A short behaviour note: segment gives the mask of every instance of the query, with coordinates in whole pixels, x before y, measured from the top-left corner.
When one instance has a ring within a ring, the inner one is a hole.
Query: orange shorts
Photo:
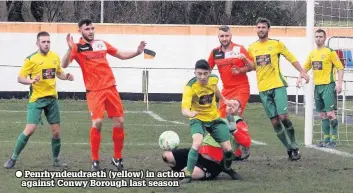
[[[223,151],[220,147],[216,147],[208,145],[202,145],[199,149],[199,153],[202,154],[208,155],[209,156],[216,161],[221,162],[223,158]]]
[[[230,88],[223,88],[222,93],[223,96],[227,99],[235,99],[239,101],[241,106],[240,115],[241,117],[247,105],[247,104],[250,97],[250,89],[248,84],[244,85],[233,86]],[[222,100],[220,101],[219,102],[219,108],[220,116],[223,118],[227,117],[226,116],[226,106]]]
[[[123,116],[123,105],[121,101],[120,96],[115,86],[101,90],[93,91],[89,91],[86,93],[86,97],[88,105],[88,108],[91,114],[91,118],[92,120],[100,118],[104,118],[104,114],[106,110],[109,118],[115,117],[119,117]]]

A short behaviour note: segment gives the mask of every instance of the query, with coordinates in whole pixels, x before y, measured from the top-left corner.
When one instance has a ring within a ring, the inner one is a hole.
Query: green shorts
[[[333,83],[322,85],[315,85],[314,97],[315,101],[315,108],[317,112],[328,112],[332,111],[337,110],[337,96],[335,88],[336,85],[333,81]]]
[[[225,121],[221,118],[219,118],[215,120],[210,122],[204,122],[198,119],[194,119],[190,120],[191,134],[192,135],[198,133],[202,134],[203,135],[205,134],[205,130],[207,130],[215,140],[217,143],[221,143],[227,141],[229,141],[229,128]]]
[[[38,101],[28,103],[27,108],[27,123],[30,124],[38,124],[41,122],[41,118],[42,110],[43,110],[49,124],[59,124],[60,122],[60,110],[59,103],[57,99],[53,97],[46,97],[36,100]]]
[[[266,91],[260,92],[259,95],[264,108],[267,115],[270,119],[279,115],[287,114],[288,112],[288,99],[286,87],[278,87],[280,88],[276,88]]]

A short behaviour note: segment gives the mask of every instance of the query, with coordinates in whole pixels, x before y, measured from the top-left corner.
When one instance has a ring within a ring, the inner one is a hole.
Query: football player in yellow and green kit
[[[304,64],[304,68],[307,73],[311,69],[313,69],[313,76],[315,88],[314,91],[315,105],[316,111],[320,113],[320,116],[322,120],[322,131],[324,135],[324,140],[317,145],[320,147],[327,147],[332,148],[336,147],[337,132],[338,122],[335,114],[335,110],[337,110],[337,94],[340,94],[342,90],[342,83],[344,71],[344,68],[336,52],[333,50],[325,46],[326,37],[326,33],[323,29],[318,29],[315,33],[315,41],[317,48],[312,51]],[[335,84],[336,76],[336,69],[338,73],[338,79]],[[297,85],[299,85],[301,79],[300,76],[297,80]]]
[[[37,124],[41,122],[41,115],[43,110],[52,131],[52,139],[51,146],[52,144],[53,167],[66,166],[66,164],[59,162],[58,156],[59,156],[61,144],[60,133],[60,112],[56,87],[56,77],[62,80],[68,80],[73,81],[74,77],[70,74],[65,74],[60,65],[60,59],[58,55],[52,51],[50,51],[50,36],[48,32],[42,31],[37,34],[37,41],[38,51],[37,51],[26,58],[24,64],[21,69],[18,76],[18,82],[25,85],[30,85],[30,89],[29,102],[27,106],[27,123],[25,129],[19,136],[16,142],[12,156],[5,162],[4,167],[7,168],[13,168],[19,155],[24,148],[31,136],[37,127]]]
[[[259,39],[259,40],[250,45],[248,51],[251,57],[256,61],[252,69],[256,69],[257,82],[260,98],[268,117],[271,121],[272,125],[280,140],[286,148],[290,160],[297,160],[301,157],[295,137],[294,127],[288,116],[288,99],[286,87],[288,86],[285,78],[282,74],[279,64],[280,56],[282,55],[300,72],[302,77],[309,81],[309,77],[303,69],[295,57],[285,46],[282,42],[278,40],[271,39],[267,36],[270,30],[270,21],[265,18],[258,18],[256,22],[256,29]],[[282,123],[284,127],[283,130]]]
[[[232,104],[222,96],[217,86],[219,79],[216,75],[211,74],[210,66],[206,60],[198,60],[195,65],[195,77],[188,82],[184,89],[182,100],[182,114],[190,119],[190,124],[192,139],[193,139],[192,146],[188,154],[187,165],[185,173],[185,177],[180,183],[187,183],[191,182],[191,174],[192,174],[199,157],[199,149],[202,143],[205,130],[207,130],[215,140],[222,147],[224,154],[224,171],[235,178],[237,178],[236,173],[231,168],[233,154],[231,144],[229,138],[229,129],[227,123],[221,118],[216,105],[216,96],[225,102],[227,106]]]

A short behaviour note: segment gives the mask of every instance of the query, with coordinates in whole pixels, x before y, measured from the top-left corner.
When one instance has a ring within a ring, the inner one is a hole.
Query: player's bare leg
[[[58,159],[60,152],[61,145],[60,132],[60,124],[52,124],[50,125],[52,132],[52,141],[51,143],[52,147],[53,165],[55,167],[67,167],[67,164],[62,162],[60,162],[59,157]]]
[[[200,152],[198,152],[203,140],[203,135],[200,133],[196,133],[192,135],[192,137],[193,141],[192,146],[188,154],[187,167],[187,168],[185,171],[185,177],[184,179],[179,182],[181,183],[190,183],[192,179],[192,174],[193,172],[198,159],[199,153]]]
[[[95,171],[97,171],[101,169],[100,167],[99,158],[99,153],[101,138],[101,130],[103,122],[103,119],[96,119],[92,120],[92,127],[90,133],[90,143],[91,147],[92,163],[92,169]]]
[[[287,133],[289,137],[289,144],[291,148],[290,151],[291,149],[292,156],[291,160],[298,160],[302,157],[301,156],[295,137],[295,131],[292,123],[288,116],[288,114],[282,114],[284,115],[279,115],[279,118],[284,126],[285,130]]]
[[[113,123],[112,139],[114,144],[114,155],[112,158],[111,162],[119,171],[123,169],[123,160],[122,151],[124,144],[124,117],[120,116],[122,117],[112,117]]]
[[[13,154],[10,159],[7,160],[4,165],[5,168],[9,169],[15,166],[15,164],[19,155],[26,145],[29,138],[33,133],[36,130],[37,126],[36,124],[27,124],[24,130],[19,136],[16,142],[15,148],[14,149]]]

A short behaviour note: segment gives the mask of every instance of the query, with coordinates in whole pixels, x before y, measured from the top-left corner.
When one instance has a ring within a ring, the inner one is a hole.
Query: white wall
[[[193,68],[194,64],[197,60],[202,58],[206,59],[213,48],[220,45],[216,36],[159,35],[127,35],[97,34],[96,39],[102,38],[118,48],[122,50],[135,50],[141,40],[147,41],[147,48],[154,50],[157,54],[154,60],[144,60],[142,55],[133,59],[123,61],[109,56],[110,65],[114,68],[114,73],[116,77],[119,92],[130,92],[137,93],[142,91],[142,69],[121,68],[119,67],[162,68]],[[0,54],[2,59],[0,65],[0,91],[27,91],[29,87],[19,84],[16,80],[20,67],[5,67],[2,65],[13,66],[21,66],[25,58],[37,49],[35,44],[36,38],[36,33],[0,33],[0,41],[3,48]],[[178,93],[182,92],[183,86],[193,75],[193,70],[169,69],[159,69],[155,70],[150,70],[149,93]],[[272,37],[270,38],[282,40],[298,59],[303,64],[309,52],[307,48],[308,43],[304,37]],[[64,71],[74,74],[76,79],[74,82],[62,81],[58,80],[58,91],[81,92],[85,90],[80,69],[76,63]],[[55,34],[51,33],[51,39],[52,43],[50,47],[62,57],[67,49],[65,38],[66,34]],[[287,76],[296,76],[297,72],[282,56],[281,65],[283,74]],[[257,40],[257,36],[251,36],[245,37],[233,37],[234,41],[239,44],[243,44],[246,48],[253,42]],[[249,75],[251,87],[251,94],[258,94],[257,90],[255,74],[253,71]],[[289,94],[295,94],[295,88],[291,86],[288,90]],[[352,74],[344,76],[348,80],[353,80]],[[79,39],[79,34],[73,34],[75,42]]]

